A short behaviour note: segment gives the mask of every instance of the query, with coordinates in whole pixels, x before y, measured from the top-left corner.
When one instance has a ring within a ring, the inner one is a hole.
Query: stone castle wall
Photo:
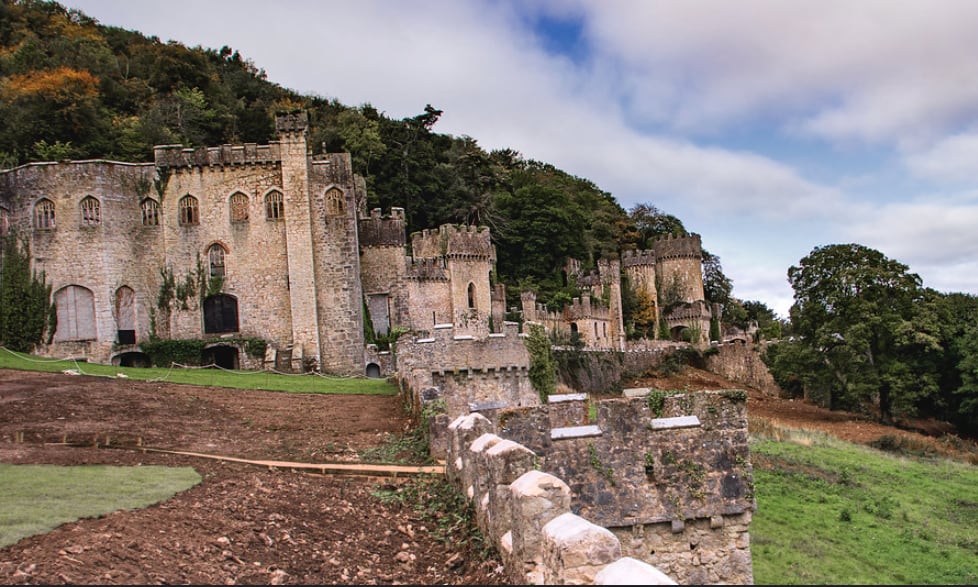
[[[467,415],[449,425],[449,473],[464,489],[482,512],[476,519],[487,526],[490,538],[498,541],[505,562],[515,557],[517,572],[530,570],[521,583],[532,577],[535,568],[546,564],[544,558],[519,554],[528,544],[517,527],[520,510],[516,478],[534,468],[560,479],[568,486],[569,511],[609,531],[620,546],[620,555],[650,564],[682,584],[753,583],[748,528],[755,505],[747,439],[746,394],[734,390],[606,400],[591,406],[585,395],[552,397],[548,405]],[[462,472],[466,460],[485,463],[483,472]],[[590,561],[591,573],[597,572],[615,558]],[[485,418],[483,426],[462,425],[463,419]],[[493,454],[505,461],[499,465],[492,464]],[[468,437],[459,429],[469,427]]]
[[[705,357],[706,369],[732,381],[758,389],[774,397],[780,395],[781,391],[767,367],[761,359],[764,349],[763,345],[735,341],[718,345],[718,353]]]

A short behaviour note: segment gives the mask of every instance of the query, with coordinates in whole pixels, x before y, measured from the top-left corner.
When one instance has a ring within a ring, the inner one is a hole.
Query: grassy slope
[[[756,584],[978,584],[978,467],[946,460],[908,459],[813,433],[794,433],[778,441],[753,436],[751,442],[757,509],[751,527],[752,556]]]

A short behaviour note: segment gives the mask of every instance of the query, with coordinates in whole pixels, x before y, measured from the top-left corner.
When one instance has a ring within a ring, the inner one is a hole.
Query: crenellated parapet
[[[276,165],[281,163],[282,158],[281,145],[277,141],[266,144],[247,143],[242,145],[232,145],[228,144],[213,147],[186,148],[181,145],[171,145],[155,146],[154,151],[154,157],[156,168],[171,168],[177,170],[191,168],[227,167],[255,165]]]
[[[689,258],[702,259],[701,236],[692,232],[689,236],[678,237],[670,235],[657,239],[653,244],[653,249],[657,260],[673,258]]]
[[[423,281],[449,281],[450,277],[445,259],[443,258],[408,258],[407,267],[405,277],[410,280]]]
[[[622,253],[622,268],[627,269],[633,267],[650,266],[654,266],[656,262],[656,254],[654,250],[627,250]]]
[[[487,227],[465,226],[446,224],[437,229],[421,231],[411,234],[412,255],[417,258],[447,257],[495,262],[495,250],[491,242],[490,233]]]
[[[405,221],[404,208],[393,207],[389,216],[383,216],[379,208],[372,209],[369,217],[359,218],[359,241],[361,247],[402,247],[406,244]]]
[[[280,134],[304,134],[308,127],[308,116],[306,110],[298,110],[293,112],[283,113],[276,113],[275,120],[276,131]]]

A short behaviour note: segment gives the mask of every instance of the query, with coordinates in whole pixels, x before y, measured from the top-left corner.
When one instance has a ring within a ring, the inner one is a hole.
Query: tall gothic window
[[[470,282],[467,289],[468,304],[468,308],[472,309],[476,308],[476,294],[475,287],[474,283]]]
[[[266,218],[269,220],[280,220],[284,219],[284,203],[282,193],[276,190],[268,193],[265,197],[266,211]]]
[[[40,200],[35,204],[34,213],[34,228],[42,230],[53,229],[56,227],[55,218],[55,206],[54,202],[45,198]]]
[[[199,217],[199,208],[197,199],[190,195],[185,195],[179,202],[179,224],[184,226],[193,225],[198,225],[200,220]]]
[[[159,226],[159,204],[157,201],[150,198],[146,198],[141,202],[142,218],[142,222],[143,226]]]
[[[230,198],[230,219],[232,223],[241,223],[249,221],[249,200],[248,196],[240,192],[235,192]]]
[[[226,275],[225,260],[225,250],[222,245],[215,243],[209,247],[208,254],[210,273],[210,277],[223,277]]]
[[[343,193],[340,189],[334,187],[328,190],[325,195],[326,214],[332,216],[344,215],[345,205]]]
[[[91,196],[87,196],[81,200],[80,207],[80,213],[81,225],[84,227],[94,227],[100,225],[100,204],[99,200]]]

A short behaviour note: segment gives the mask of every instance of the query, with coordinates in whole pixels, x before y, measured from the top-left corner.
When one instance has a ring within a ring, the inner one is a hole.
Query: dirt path
[[[385,504],[375,495],[379,489],[395,489],[398,482],[386,477],[326,475],[176,454],[111,448],[125,443],[256,460],[356,463],[358,451],[381,444],[387,436],[400,434],[408,425],[398,397],[302,395],[161,384],[87,377],[0,370],[0,463],[24,463],[194,466],[204,480],[198,485],[159,505],[66,524],[47,534],[30,537],[0,551],[0,583],[146,584],[159,583],[227,584],[499,584],[498,561],[486,560],[455,544],[445,544],[412,510]],[[63,440],[83,443],[101,438],[100,446],[71,447],[60,444]]]

